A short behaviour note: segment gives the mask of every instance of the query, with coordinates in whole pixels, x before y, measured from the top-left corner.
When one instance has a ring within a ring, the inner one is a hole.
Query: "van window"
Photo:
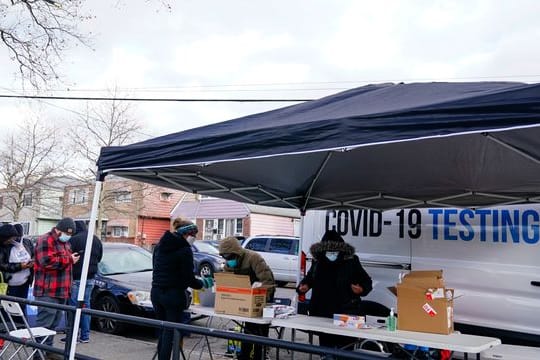
[[[286,254],[290,254],[291,246],[291,239],[281,238],[272,238],[270,242],[269,251],[270,252],[275,253]]]
[[[289,253],[291,255],[298,255],[299,244],[299,240],[295,240],[297,239],[293,240],[292,239],[292,244],[291,249]]]
[[[265,252],[266,248],[267,238],[254,238],[249,241],[249,242],[245,247],[248,249],[255,251]]]

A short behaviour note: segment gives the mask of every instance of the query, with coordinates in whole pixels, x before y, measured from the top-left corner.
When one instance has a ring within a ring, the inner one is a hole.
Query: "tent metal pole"
[[[69,360],[74,360],[76,351],[78,331],[81,317],[81,309],[84,304],[84,294],[86,286],[89,263],[91,255],[92,246],[99,204],[100,195],[102,188],[102,181],[96,181],[94,191],[92,206],[85,247],[82,270],[77,299],[77,308],[75,312],[74,322],[72,332],[71,345],[69,355]]]
[[[489,133],[485,133],[484,136],[489,139],[497,143],[502,146],[507,148],[528,159],[538,164],[540,164],[540,159],[534,157],[519,149],[514,146],[495,137]]]
[[[317,171],[305,195],[305,199],[303,208],[301,209],[307,209],[307,206],[314,186],[325,167],[327,163],[332,155],[332,152],[328,152],[324,160]]]

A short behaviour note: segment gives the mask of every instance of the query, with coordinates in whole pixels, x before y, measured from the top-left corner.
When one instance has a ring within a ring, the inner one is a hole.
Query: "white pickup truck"
[[[309,246],[320,240],[326,229],[335,229],[348,242],[354,246],[363,265],[374,281],[374,289],[367,298],[390,307],[396,307],[396,297],[387,289],[398,281],[399,273],[424,269],[442,269],[447,286],[455,289],[454,316],[457,329],[467,332],[496,335],[505,339],[518,339],[540,344],[540,203],[496,208],[466,209],[447,208],[401,209],[382,212],[367,209],[351,210],[308,211],[304,219],[302,238],[302,249],[309,259]]]

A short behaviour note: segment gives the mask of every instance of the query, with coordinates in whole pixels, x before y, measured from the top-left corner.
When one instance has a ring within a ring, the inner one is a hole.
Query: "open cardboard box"
[[[214,309],[216,313],[242,316],[247,317],[261,317],[266,301],[267,286],[252,288],[249,275],[237,275],[232,273],[220,272],[214,274],[216,285],[216,292]]]
[[[397,326],[399,330],[406,330],[433,333],[446,334],[453,332],[453,308],[454,290],[445,287],[441,269],[434,271],[413,271],[403,277],[402,282],[396,285],[397,293],[397,305],[398,321]]]

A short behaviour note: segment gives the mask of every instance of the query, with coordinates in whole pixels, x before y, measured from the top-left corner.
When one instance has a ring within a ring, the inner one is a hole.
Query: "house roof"
[[[273,208],[266,206],[247,204],[225,199],[216,199],[207,199],[192,201],[181,201],[171,213],[171,217],[183,217],[191,219],[200,218],[241,218],[247,216],[251,213],[265,214],[278,216],[291,217],[300,217],[299,211],[292,209]]]

